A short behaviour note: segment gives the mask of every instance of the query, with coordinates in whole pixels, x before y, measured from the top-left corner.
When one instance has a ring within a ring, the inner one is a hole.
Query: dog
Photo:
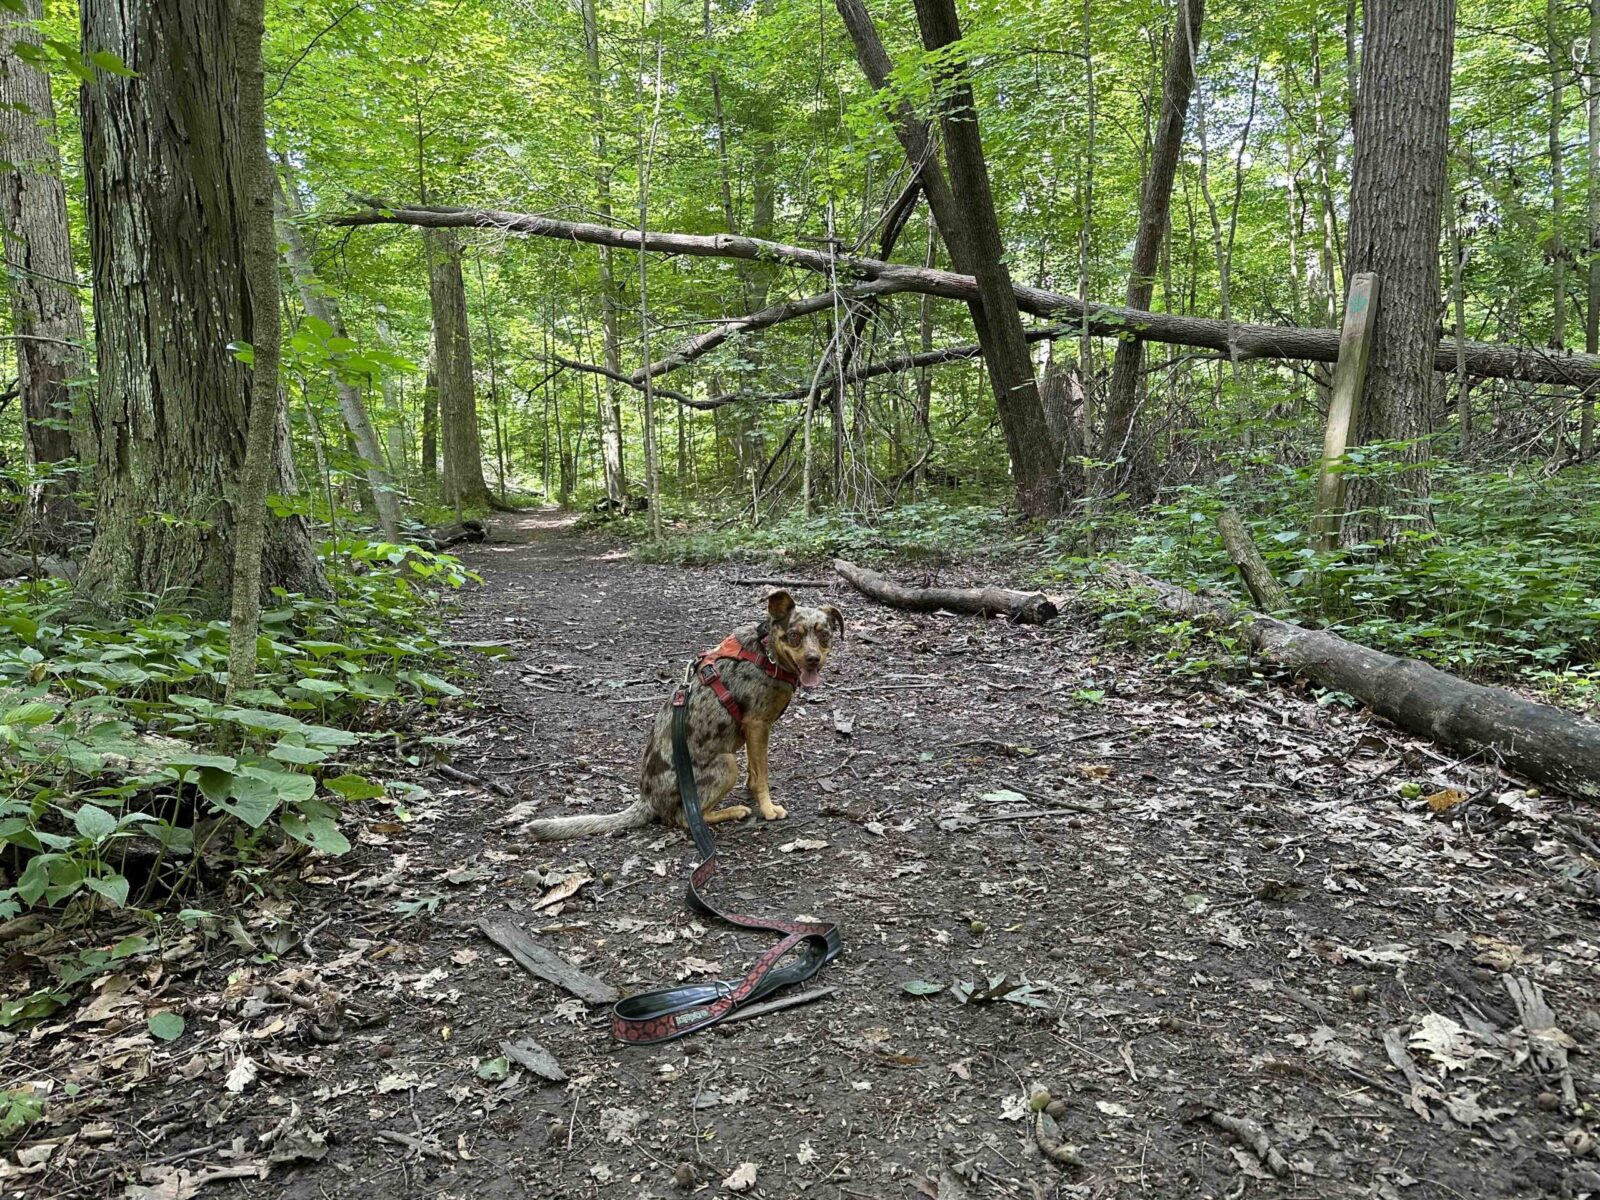
[[[769,786],[768,753],[770,731],[792,701],[796,685],[809,689],[818,685],[831,649],[844,634],[844,619],[837,606],[799,607],[788,591],[778,590],[767,597],[767,620],[738,628],[718,649],[716,665],[724,686],[743,717],[738,725],[712,688],[695,672],[688,691],[687,744],[707,824],[749,817],[751,809],[742,803],[719,808],[738,782],[738,748],[746,748],[749,792],[763,820],[784,819],[787,810],[773,802]],[[523,828],[533,839],[552,840],[644,827],[652,821],[684,825],[673,759],[674,708],[670,701],[657,712],[641,763],[639,799],[621,812],[535,820]],[[760,662],[732,656],[734,650],[743,651]]]

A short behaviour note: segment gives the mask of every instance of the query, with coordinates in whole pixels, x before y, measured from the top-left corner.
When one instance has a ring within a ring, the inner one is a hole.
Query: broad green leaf
[[[113,875],[105,877],[94,877],[85,880],[85,887],[98,894],[118,908],[125,906],[129,895],[130,887],[129,882],[123,875]]]
[[[385,794],[383,787],[373,783],[359,774],[349,773],[324,781],[324,786],[349,801],[354,802],[381,797]]]
[[[185,1027],[185,1019],[179,1014],[164,1010],[151,1015],[147,1022],[150,1033],[159,1040],[167,1042],[174,1041],[183,1034]]]
[[[117,819],[98,805],[83,803],[73,815],[74,824],[80,834],[97,845],[116,830]]]

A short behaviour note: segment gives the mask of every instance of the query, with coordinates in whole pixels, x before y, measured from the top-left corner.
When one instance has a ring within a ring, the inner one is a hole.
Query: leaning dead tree
[[[330,218],[336,226],[402,225],[426,228],[478,228],[662,254],[778,263],[826,274],[885,282],[894,290],[971,302],[980,296],[975,278],[956,272],[845,255],[744,236],[725,234],[698,235],[651,231],[641,239],[640,231],[491,209],[424,206],[393,206],[379,200],[364,200],[362,210]],[[1253,358],[1337,362],[1339,330],[1241,323],[1098,304],[1041,288],[1013,283],[1019,309],[1029,315],[1063,321],[1102,337],[1131,338],[1216,351],[1241,362]],[[1600,356],[1467,340],[1459,347],[1466,372],[1471,376],[1583,387],[1600,386]],[[1456,339],[1440,338],[1435,351],[1435,370],[1453,374],[1458,370]]]
[[[1466,755],[1480,756],[1536,783],[1579,796],[1600,797],[1600,725],[1551,706],[1528,701],[1504,689],[1470,683],[1428,665],[1361,646],[1325,630],[1315,630],[1253,613],[1236,614],[1230,606],[1147,576],[1118,562],[1105,567],[1104,576],[1113,586],[1147,591],[1165,609],[1192,618],[1229,622],[1235,620],[1253,648],[1265,658],[1317,684],[1346,693],[1395,725]]]

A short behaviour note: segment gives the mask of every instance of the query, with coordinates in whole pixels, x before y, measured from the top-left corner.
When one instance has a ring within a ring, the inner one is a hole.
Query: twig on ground
[[[435,773],[450,780],[490,790],[509,799],[514,796],[513,790],[507,785],[496,780],[489,780],[446,764],[439,764],[434,767]]]
[[[765,586],[815,588],[828,588],[835,582],[830,579],[817,579],[770,577],[766,578],[738,578],[733,581],[736,586]]]
[[[723,1024],[730,1024],[739,1021],[748,1020],[774,1012],[819,1000],[836,993],[838,989],[833,986],[825,986],[788,996],[781,997],[737,1010],[724,1020]]]
[[[1291,1174],[1290,1165],[1280,1152],[1275,1149],[1260,1124],[1251,1118],[1235,1116],[1220,1110],[1210,1109],[1203,1114],[1203,1119],[1218,1128],[1231,1134],[1250,1149],[1273,1175],[1283,1179]]]

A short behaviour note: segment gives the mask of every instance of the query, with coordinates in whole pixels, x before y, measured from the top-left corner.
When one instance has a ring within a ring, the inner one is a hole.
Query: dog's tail
[[[559,840],[594,834],[608,833],[646,826],[651,818],[650,808],[644,799],[640,798],[627,808],[615,813],[573,816],[535,820],[522,825],[522,831],[533,838],[543,840]]]

